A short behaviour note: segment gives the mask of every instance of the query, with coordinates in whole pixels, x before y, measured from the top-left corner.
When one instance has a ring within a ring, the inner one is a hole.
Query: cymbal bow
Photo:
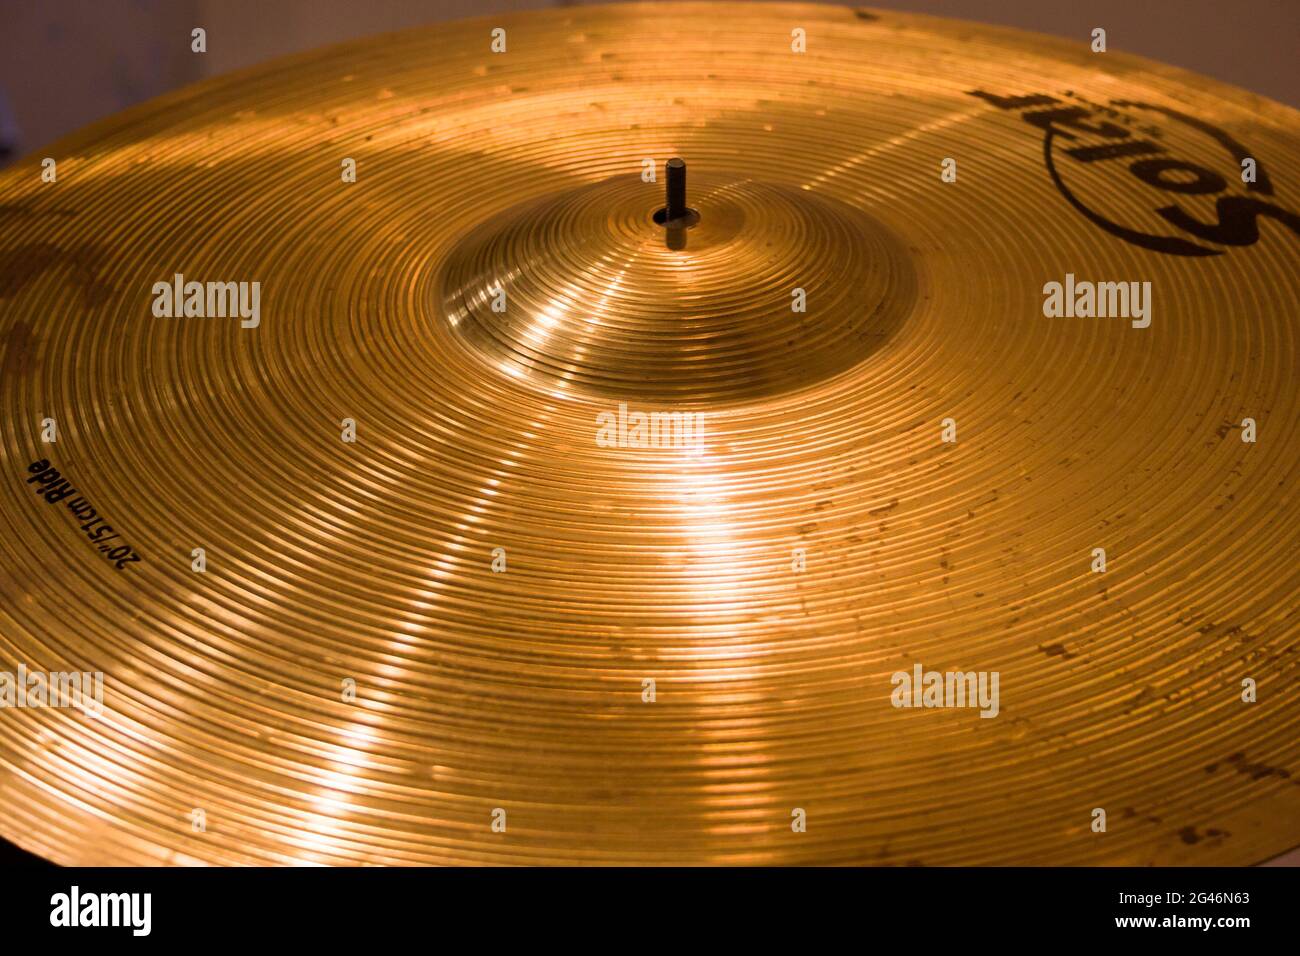
[[[493,16],[334,46],[186,88],[81,131],[0,176],[0,837],[66,864],[1257,864],[1300,844],[1300,669],[1297,333],[1300,119],[1294,109],[1174,68],[1076,42],[926,17],[807,4],[651,3]]]

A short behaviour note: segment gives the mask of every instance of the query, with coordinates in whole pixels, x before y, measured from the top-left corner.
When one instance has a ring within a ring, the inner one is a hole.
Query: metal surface
[[[1260,241],[1201,256],[1166,255],[1115,237],[1073,208],[1044,166],[1043,131],[970,91],[1094,103],[1134,100],[1191,115],[1247,144],[1268,173],[1273,204],[1296,209],[1296,112],[1169,67],[1027,34],[919,17],[802,5],[698,4],[567,9],[442,26],[329,49],[194,86],[59,143],[57,184],[30,163],[0,178],[0,666],[104,672],[104,716],[57,708],[0,710],[0,835],[61,863],[1255,863],[1300,843],[1297,573],[1297,238],[1277,216],[1259,218]],[[891,673],[924,668],[1000,672],[1000,715],[891,707]],[[1042,285],[1064,277],[1152,282],[1154,321],[1044,317]],[[262,320],[154,317],[152,286],[178,273],[199,281],[259,281]],[[1153,231],[1169,198],[1116,165],[1079,165],[1073,195]],[[26,481],[35,460],[49,459],[143,558],[118,571],[61,503],[46,504]],[[701,416],[700,440],[684,447],[605,447],[596,421],[620,405]],[[685,158],[699,220],[673,249],[654,220],[665,184],[642,181],[643,159]],[[1205,131],[1146,110],[1164,149],[1223,168]],[[1214,195],[1178,195],[1178,204],[1213,222]],[[494,26],[507,28],[508,53],[489,52]],[[1239,440],[1244,417],[1260,422],[1257,443]],[[1258,681],[1258,703],[1240,701],[1244,677]],[[41,444],[44,418],[57,420],[58,443]],[[1108,810],[1107,833],[1091,832],[1093,808]]]

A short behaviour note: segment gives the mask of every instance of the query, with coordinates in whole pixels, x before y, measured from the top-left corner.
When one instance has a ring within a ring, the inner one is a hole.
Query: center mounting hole
[[[687,207],[683,214],[669,220],[667,207],[662,207],[653,214],[653,219],[656,224],[670,228],[686,228],[697,224],[700,218],[698,211],[692,208]]]

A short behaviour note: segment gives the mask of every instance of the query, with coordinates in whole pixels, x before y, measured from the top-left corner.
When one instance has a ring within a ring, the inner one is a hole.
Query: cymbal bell
[[[806,4],[691,3],[566,8],[468,21],[335,46],[177,91],[55,144],[56,181],[33,159],[0,177],[0,671],[102,673],[102,715],[49,705],[0,707],[0,835],[61,864],[1253,864],[1300,844],[1300,699],[1295,694],[1300,394],[1295,385],[1300,122],[1292,109],[1178,69],[1061,40],[925,17]],[[657,221],[672,157],[689,167],[686,202],[699,218],[672,230]],[[961,672],[983,706],[928,706],[924,685]]]
[[[507,211],[470,232],[443,268],[444,314],[457,341],[486,364],[488,374],[523,374],[558,392],[710,405],[801,388],[855,365],[881,345],[915,303],[915,282],[905,245],[863,210],[798,190],[743,176],[696,175],[692,197],[698,220],[675,236],[654,220],[654,188],[631,176],[614,177]],[[816,299],[817,309],[796,311],[798,297]]]

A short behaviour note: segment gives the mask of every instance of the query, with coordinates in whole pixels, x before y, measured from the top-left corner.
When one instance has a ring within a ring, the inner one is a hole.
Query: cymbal
[[[1087,864],[1259,863],[1300,843],[1298,644],[1300,397],[1295,385],[1300,119],[1293,109],[1184,71],[1082,43],[920,16],[795,3],[591,6],[486,18],[345,44],[195,85],[90,127],[38,156],[0,175],[0,671],[102,673],[102,705],[0,707],[0,835],[61,864]],[[948,695],[954,674],[978,675],[979,707]],[[666,195],[669,157],[685,160],[685,198]]]

